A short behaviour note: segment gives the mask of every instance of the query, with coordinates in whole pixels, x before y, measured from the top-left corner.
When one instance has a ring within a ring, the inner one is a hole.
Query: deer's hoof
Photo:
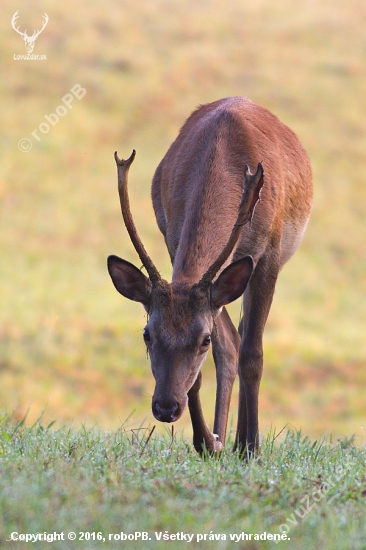
[[[223,450],[223,445],[220,441],[216,440],[215,442],[214,440],[214,446],[213,453],[218,454]]]
[[[212,438],[203,441],[198,444],[194,442],[194,446],[197,452],[202,456],[218,456],[223,449],[223,445],[218,439],[217,435],[213,434]]]

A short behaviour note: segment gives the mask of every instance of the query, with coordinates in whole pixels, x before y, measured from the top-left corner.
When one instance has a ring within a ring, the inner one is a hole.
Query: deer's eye
[[[148,329],[145,328],[143,332],[143,338],[146,343],[151,341],[151,337]]]
[[[202,343],[202,347],[205,348],[207,348],[210,344],[211,340],[211,336],[209,335],[207,335],[204,339]]]

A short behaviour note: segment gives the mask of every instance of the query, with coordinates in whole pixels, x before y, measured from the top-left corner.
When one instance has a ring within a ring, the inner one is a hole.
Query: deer
[[[32,37],[27,35],[27,29],[23,32],[19,30],[19,27],[16,27],[16,23],[19,16],[19,11],[14,13],[11,21],[13,29],[19,34],[25,42],[26,53],[32,53],[35,45],[35,41],[44,29],[48,23],[49,19],[48,15],[45,12],[44,16],[43,27],[39,30],[34,30]]]
[[[298,248],[307,226],[312,207],[312,174],[308,155],[293,131],[265,108],[244,97],[229,97],[198,107],[189,117],[158,166],[152,179],[152,201],[158,227],[163,234],[173,269],[171,283],[163,279],[145,249],[136,229],[131,213],[127,187],[129,169],[135,157],[135,149],[127,160],[120,159],[115,152],[120,203],[124,223],[134,247],[148,276],[131,263],[114,255],[108,257],[108,272],[117,291],[126,298],[141,303],[147,313],[147,324],[142,332],[155,382],[155,388],[152,398],[152,413],[159,422],[171,423],[179,419],[188,404],[193,431],[193,445],[198,453],[220,453],[225,445],[229,408],[234,380],[239,375],[238,419],[233,449],[242,457],[257,456],[259,449],[258,397],[263,368],[263,334],[280,270]],[[214,359],[217,383],[213,432],[209,428],[204,417],[199,394],[202,382],[201,368],[211,347]],[[237,330],[225,307],[241,296],[243,303],[243,314]]]

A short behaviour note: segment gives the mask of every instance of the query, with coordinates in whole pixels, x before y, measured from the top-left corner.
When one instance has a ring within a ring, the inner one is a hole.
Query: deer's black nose
[[[174,404],[167,404],[159,403],[155,401],[152,406],[152,410],[154,415],[156,419],[162,422],[168,422],[166,423],[174,422],[178,418],[179,414],[179,403],[175,402]]]

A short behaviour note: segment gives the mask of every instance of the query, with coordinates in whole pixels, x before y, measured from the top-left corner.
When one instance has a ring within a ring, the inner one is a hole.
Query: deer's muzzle
[[[162,422],[166,422],[168,423],[176,421],[181,415],[183,411],[183,407],[175,400],[164,400],[153,400],[152,407],[152,411],[156,419]]]

